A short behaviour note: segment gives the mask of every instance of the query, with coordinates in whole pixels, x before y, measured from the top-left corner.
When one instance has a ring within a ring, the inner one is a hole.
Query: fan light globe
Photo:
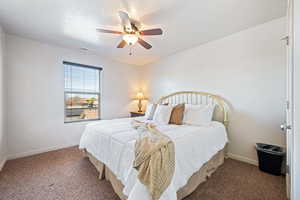
[[[124,36],[123,34],[123,39],[128,45],[132,45],[136,43],[138,41],[138,37],[134,34],[125,34]]]

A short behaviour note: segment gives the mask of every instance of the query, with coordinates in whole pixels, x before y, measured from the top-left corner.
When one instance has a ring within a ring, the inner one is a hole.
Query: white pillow
[[[152,120],[157,106],[157,104],[150,103],[149,105],[148,103],[145,114],[146,119],[151,120]]]
[[[163,124],[168,124],[170,119],[171,114],[173,107],[168,105],[158,105],[154,114],[153,119],[156,122]]]
[[[205,125],[211,122],[212,120],[215,105],[194,105],[186,104],[185,106],[185,110],[183,122],[184,124],[197,125]]]

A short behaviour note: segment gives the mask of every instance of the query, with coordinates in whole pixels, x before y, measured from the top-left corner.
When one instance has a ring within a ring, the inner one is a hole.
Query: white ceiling
[[[160,58],[197,45],[226,36],[233,33],[268,21],[285,15],[286,4],[286,0],[174,0],[61,0],[0,0],[0,22],[3,26],[6,32],[67,47],[76,48],[84,47],[92,51],[119,61],[136,65],[143,65],[154,61]],[[119,49],[115,48],[122,38],[118,35],[98,33],[94,30],[97,28],[108,28],[116,30],[121,30],[120,20],[117,14],[119,10],[127,11],[131,17],[141,21],[144,28],[162,28],[164,32],[163,36],[144,36],[144,39],[154,46],[149,50],[142,48],[139,44],[133,45],[133,56],[128,56],[129,48]]]

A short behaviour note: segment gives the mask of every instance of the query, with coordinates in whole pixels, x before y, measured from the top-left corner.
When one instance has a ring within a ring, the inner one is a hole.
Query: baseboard
[[[5,157],[0,163],[0,170],[1,172],[7,160]]]
[[[78,145],[78,143],[73,143],[75,144],[67,144],[58,146],[50,147],[39,149],[29,151],[20,153],[12,154],[8,155],[7,160],[18,159],[16,158],[21,158],[34,155],[47,152],[61,149],[70,147]]]
[[[2,168],[7,160],[10,160],[25,157],[38,154],[47,152],[61,149],[78,145],[78,143],[72,143],[74,144],[69,144],[57,146],[40,149],[30,151],[14,154],[9,155],[7,158],[0,163],[0,172]],[[258,161],[253,159],[248,158],[243,156],[231,153],[227,153],[227,156],[232,159],[247,163],[258,166]]]
[[[257,166],[258,166],[258,161],[253,159],[248,158],[240,155],[229,153],[227,153],[227,155],[229,158],[243,162]]]

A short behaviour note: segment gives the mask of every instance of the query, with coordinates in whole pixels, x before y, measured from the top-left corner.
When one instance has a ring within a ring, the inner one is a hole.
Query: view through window
[[[74,63],[64,61],[65,87],[65,122],[69,122],[100,119],[100,75],[102,68],[90,66]]]

